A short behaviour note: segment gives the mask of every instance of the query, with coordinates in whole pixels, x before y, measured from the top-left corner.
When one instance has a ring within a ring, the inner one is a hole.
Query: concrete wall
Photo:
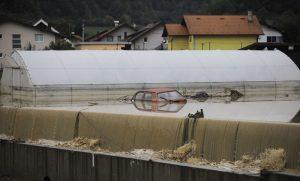
[[[149,32],[148,32],[133,42],[132,43],[132,49],[135,50],[153,50],[162,44],[163,40],[163,39],[162,35],[164,26],[162,25],[159,26],[154,29]],[[147,43],[144,43],[144,38],[147,38]]]
[[[15,115],[13,135],[15,138],[36,140],[38,139],[61,140],[70,140],[74,138],[75,125],[78,112],[74,111],[66,111],[41,109],[21,108],[23,109],[18,109]]]
[[[268,148],[282,148],[286,150],[287,158],[287,168],[296,168],[300,166],[300,162],[296,159],[299,155],[300,149],[300,136],[297,132],[300,130],[300,125],[296,123],[288,123],[284,124],[278,123],[250,122],[228,121],[215,120],[199,119],[195,127],[188,131],[194,131],[194,137],[188,138],[196,140],[197,146],[197,155],[210,160],[221,161],[222,159],[231,160],[240,160],[244,154],[249,154],[257,156]]]
[[[13,135],[14,127],[15,123],[15,119],[17,108],[9,107],[1,107],[0,110],[0,134]]]
[[[108,181],[184,181],[182,180],[195,181],[203,180],[208,181],[217,181],[219,180],[226,181],[294,181],[299,180],[299,175],[295,174],[289,174],[278,172],[264,172],[260,175],[254,175],[242,173],[236,173],[228,171],[224,169],[218,169],[204,166],[200,167],[192,166],[184,164],[157,160],[146,160],[108,154],[104,154],[91,152],[86,152],[75,150],[70,150],[54,147],[39,146],[8,141],[0,140],[0,181],[12,179],[16,181],[27,180],[38,181],[47,179],[57,181],[71,180],[78,181],[96,181],[94,180]]]
[[[55,35],[37,30],[38,29],[28,27],[23,25],[11,22],[9,23],[5,23],[0,25],[0,34],[2,34],[2,38],[0,38],[0,53],[3,53],[3,55],[8,56],[13,52],[12,43],[12,38],[13,34],[20,34],[21,36],[21,49],[25,49],[27,48],[29,43],[33,46],[35,50],[43,50],[47,45],[48,47],[51,41],[55,41]],[[36,42],[35,39],[35,34],[43,34],[44,38],[44,42]]]
[[[101,138],[103,142],[102,146],[106,149],[109,149],[113,151],[128,151],[134,149],[152,149],[158,151],[164,149],[174,149],[183,144],[182,135],[184,118],[164,118],[152,116],[120,115],[122,114],[111,114],[82,111],[79,116],[79,123],[78,136],[81,137]]]
[[[196,156],[215,161],[220,161],[224,159],[233,161],[241,159],[242,155],[247,154],[258,155],[263,152],[268,148],[282,148],[286,150],[287,158],[287,168],[298,168],[300,165],[299,159],[300,145],[300,125],[296,123],[275,123],[251,122],[199,119],[170,118],[166,117],[145,116],[123,115],[75,110],[73,111],[56,110],[44,108],[20,108],[16,110],[16,108],[0,107],[1,118],[0,121],[0,133],[11,135],[19,139],[31,139],[70,140],[78,136],[83,137],[98,138],[101,140],[103,148],[109,149],[113,151],[124,151],[139,148],[143,148],[156,150],[169,149],[174,149],[191,140],[195,140],[197,147]]]

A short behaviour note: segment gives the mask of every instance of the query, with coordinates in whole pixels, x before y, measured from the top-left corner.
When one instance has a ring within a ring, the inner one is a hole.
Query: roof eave
[[[140,33],[136,35],[136,36],[129,40],[134,41],[144,35],[150,32],[161,25],[163,24],[160,22],[159,22],[155,24],[150,28],[146,29]]]

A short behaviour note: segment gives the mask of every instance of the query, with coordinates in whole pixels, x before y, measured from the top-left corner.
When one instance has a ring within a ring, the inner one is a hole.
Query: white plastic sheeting
[[[259,81],[296,81],[300,80],[300,72],[298,68],[289,57],[279,51],[249,51],[251,50],[223,51],[219,50],[215,51],[100,51],[80,50],[78,51],[16,51],[12,56],[17,63],[23,68],[25,68],[30,79],[30,85],[50,85],[93,84],[120,84],[143,83],[169,83],[224,82]]]

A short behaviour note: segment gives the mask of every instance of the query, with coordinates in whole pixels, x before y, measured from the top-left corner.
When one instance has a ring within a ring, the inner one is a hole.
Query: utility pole
[[[82,42],[84,42],[85,36],[84,38],[85,34],[84,36],[85,32],[85,26],[83,22],[82,27]]]
[[[69,27],[68,25],[69,31],[69,37],[70,39],[72,35],[71,34],[71,27],[70,23],[68,23]]]

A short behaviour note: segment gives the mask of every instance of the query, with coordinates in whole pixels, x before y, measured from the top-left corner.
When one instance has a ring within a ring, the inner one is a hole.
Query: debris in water
[[[251,163],[249,162],[253,161],[253,156],[249,155],[243,155],[242,158],[241,162],[242,161],[244,163]]]
[[[47,146],[56,146],[57,144],[61,144],[64,142],[53,140],[40,139],[36,140],[28,140],[27,143],[42,145]]]
[[[162,150],[157,153],[157,158],[171,160],[173,160],[182,162],[187,161],[187,159],[192,157],[195,153],[196,149],[196,145],[194,141],[193,140],[188,143],[180,147],[175,150]]]
[[[99,104],[96,102],[88,102],[88,106],[92,106],[97,105]]]
[[[260,161],[261,159],[260,165],[261,169],[269,170],[273,170],[278,171],[283,170],[285,166],[285,162],[286,154],[285,150],[281,148],[277,149],[266,149],[265,152],[261,153],[260,156]]]
[[[57,144],[56,146],[63,147],[75,148],[88,150],[99,151],[106,151],[100,147],[101,145],[100,139],[94,139],[78,137],[76,138],[73,139],[73,140],[62,143]]]
[[[236,90],[230,90],[230,93],[231,101],[235,101],[244,96],[243,94]]]
[[[155,153],[156,152],[150,149],[134,149],[133,151],[129,152],[129,154],[135,157],[140,158],[147,159],[151,159],[154,155]]]
[[[9,136],[5,134],[0,134],[0,139],[11,140],[15,139],[14,138],[13,136]]]
[[[208,165],[212,163],[207,160],[203,158],[200,158],[192,157],[190,158],[189,158],[185,161],[190,164],[196,165],[200,166],[198,165]]]
[[[194,114],[189,113],[188,116],[188,118],[192,118],[196,119],[200,118],[204,118],[204,113],[202,108],[200,111],[196,110],[198,111]]]
[[[201,166],[209,166],[237,172],[246,172],[256,174],[260,174],[261,170],[285,171],[293,173],[299,173],[300,169],[285,169],[285,164],[286,154],[285,150],[281,148],[275,149],[271,148],[267,149],[256,158],[250,155],[243,155],[241,159],[242,160],[232,161],[223,160],[219,162],[214,162],[207,160],[204,158],[199,158],[195,157],[196,145],[193,140],[188,143],[180,147],[175,150],[162,150],[157,152],[150,149],[135,149],[130,152],[115,152],[115,154],[125,154],[133,156],[137,158],[144,159],[155,159],[170,160],[187,163],[192,165]],[[34,144],[41,145],[55,146],[67,148],[75,148],[85,150],[90,150],[100,152],[110,152],[102,148],[101,147],[101,139],[94,139],[78,137],[70,141],[64,142],[60,141],[40,139],[35,141],[29,140],[25,142]],[[17,141],[14,137],[5,135],[6,134],[0,134],[0,139],[10,140]]]
[[[188,159],[187,160],[186,162],[190,164],[197,165],[207,165],[224,169],[233,171],[242,172],[249,172],[255,174],[259,174],[261,170],[270,170],[279,171],[284,170],[285,166],[285,162],[286,154],[284,149],[280,148],[278,149],[267,149],[262,153],[260,154],[259,158],[255,159],[253,156],[249,155],[243,155],[241,160],[238,160],[234,162],[225,160],[223,160],[219,163],[211,162],[201,158],[196,158],[192,157]]]
[[[194,99],[200,102],[205,102],[210,96],[204,91],[199,91],[201,92],[197,92],[194,96],[190,96],[191,99]]]
[[[231,89],[229,88],[225,88],[224,91],[220,92],[213,93],[209,94],[207,92],[203,91],[198,92],[194,95],[185,97],[190,98],[196,100],[200,102],[205,102],[209,97],[214,98],[227,98],[231,99],[227,101],[235,101],[244,96],[243,94],[236,90]]]

